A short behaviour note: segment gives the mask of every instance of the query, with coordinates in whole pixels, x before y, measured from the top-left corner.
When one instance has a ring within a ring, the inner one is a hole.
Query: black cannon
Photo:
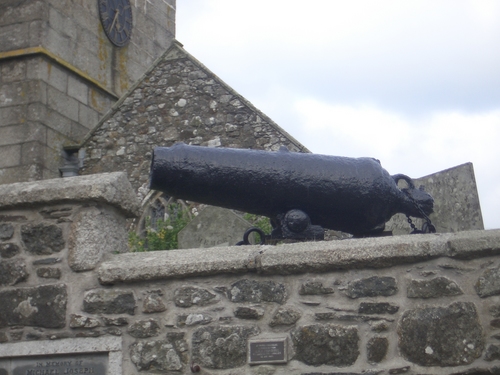
[[[401,174],[392,176],[383,168],[378,160],[371,158],[354,158],[290,152],[284,147],[275,152],[253,150],[191,146],[180,143],[170,147],[156,147],[153,153],[150,177],[150,188],[162,191],[173,197],[270,217],[274,228],[272,238],[323,239],[324,229],[331,229],[358,235],[370,235],[383,231],[386,222],[396,213],[403,213],[409,216],[425,218],[433,211],[433,198],[421,188],[417,189],[410,178]],[[398,180],[405,180],[408,187],[398,188]],[[433,227],[426,230],[433,231]]]

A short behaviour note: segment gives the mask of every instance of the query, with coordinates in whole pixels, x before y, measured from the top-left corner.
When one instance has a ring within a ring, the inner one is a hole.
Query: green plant
[[[167,220],[157,220],[153,224],[149,218],[147,219],[143,233],[140,235],[133,231],[129,233],[129,246],[132,252],[139,252],[161,250],[170,250],[178,248],[178,244],[177,235],[187,224],[190,220],[188,213],[179,204],[172,204],[168,206],[169,214]]]
[[[261,216],[253,214],[245,213],[244,215],[244,219],[248,221],[254,226],[263,230],[265,234],[270,234],[272,230],[273,229],[269,218],[264,216]]]

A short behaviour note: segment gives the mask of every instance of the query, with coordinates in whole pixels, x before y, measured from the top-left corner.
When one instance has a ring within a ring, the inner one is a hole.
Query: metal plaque
[[[6,360],[2,360],[1,366],[7,375],[70,375],[77,374],[108,375],[108,353],[98,353],[94,354],[90,353],[88,354],[60,355],[51,356],[53,355],[23,357],[13,358]],[[1,375],[3,370],[0,370]]]
[[[287,350],[287,338],[282,338],[280,339],[258,340],[249,340],[249,364],[281,363],[287,363],[288,359]]]

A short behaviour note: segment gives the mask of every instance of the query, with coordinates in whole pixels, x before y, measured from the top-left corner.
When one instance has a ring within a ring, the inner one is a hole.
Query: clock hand
[[[111,33],[111,29],[112,31],[114,27],[119,15],[119,9],[117,9],[115,13],[115,15],[113,21],[109,30]]]

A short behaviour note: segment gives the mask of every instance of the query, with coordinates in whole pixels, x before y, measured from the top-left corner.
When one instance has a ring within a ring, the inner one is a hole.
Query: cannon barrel
[[[156,147],[153,153],[150,177],[150,188],[162,191],[173,197],[229,208],[274,218],[291,210],[298,209],[306,213],[314,225],[355,234],[361,234],[379,230],[396,213],[400,212],[419,217],[423,217],[413,201],[397,185],[395,179],[383,168],[378,160],[371,158],[353,158],[289,152],[286,148],[276,152],[254,150],[190,146],[180,143],[170,147]],[[432,213],[432,196],[411,187],[416,193],[414,200],[421,201],[424,212]]]

